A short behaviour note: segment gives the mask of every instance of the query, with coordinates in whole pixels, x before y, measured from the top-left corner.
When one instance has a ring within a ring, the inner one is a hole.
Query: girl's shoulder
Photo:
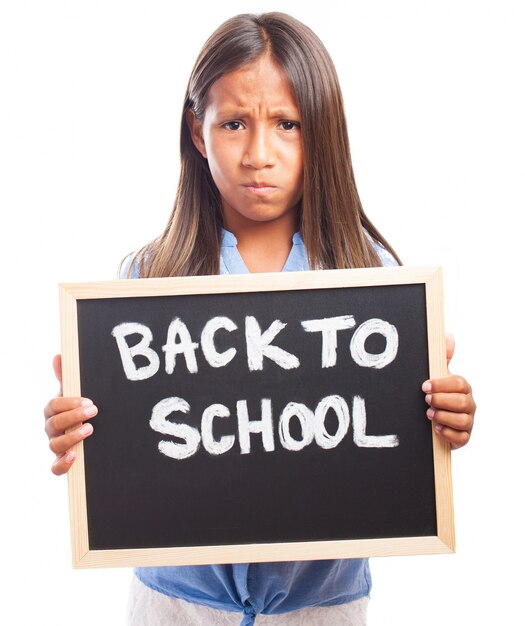
[[[396,260],[389,251],[384,248],[380,243],[374,241],[373,243],[375,251],[376,251],[383,266],[385,267],[398,266],[398,264]]]
[[[136,252],[132,252],[125,257],[121,262],[118,271],[118,279],[124,279],[128,278],[132,279],[136,279],[140,277],[140,253]]]
[[[121,262],[118,271],[119,280],[128,278],[132,279],[136,279],[140,278],[140,272],[142,253],[143,251],[129,253]],[[384,267],[397,266],[397,262],[390,252],[384,248],[381,244],[372,238],[365,229],[365,233],[371,242],[381,262]],[[294,237],[294,244],[300,244],[304,245],[301,238],[297,234]]]
[[[384,267],[398,266],[398,263],[391,253],[383,247],[383,245],[372,238],[368,232],[364,230],[365,235],[369,239],[378,255],[381,262]]]

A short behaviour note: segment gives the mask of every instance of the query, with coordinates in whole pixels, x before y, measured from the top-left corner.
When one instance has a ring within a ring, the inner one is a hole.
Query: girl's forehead
[[[284,72],[277,64],[267,57],[261,57],[255,61],[225,74],[212,85],[208,95],[208,106],[216,109],[231,108],[241,109],[256,106],[263,106],[275,109],[289,109],[298,110],[292,88]]]

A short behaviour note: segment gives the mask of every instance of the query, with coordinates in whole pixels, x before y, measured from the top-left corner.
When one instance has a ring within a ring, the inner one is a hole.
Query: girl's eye
[[[285,131],[291,131],[295,129],[295,128],[300,129],[300,123],[296,122],[284,120],[279,123]],[[243,123],[236,121],[230,121],[232,122],[227,122],[222,125],[222,127],[228,130],[237,131],[243,128]]]
[[[288,121],[282,121],[281,123],[283,127],[284,130],[289,131],[294,129],[295,128],[299,129],[300,128],[300,124],[296,122]]]
[[[233,121],[223,124],[223,127],[227,129],[228,130],[239,130],[241,123],[236,121]]]

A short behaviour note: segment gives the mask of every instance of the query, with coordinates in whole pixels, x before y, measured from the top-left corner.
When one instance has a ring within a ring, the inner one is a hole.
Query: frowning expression
[[[208,103],[202,120],[197,120],[192,111],[188,112],[187,120],[197,149],[208,162],[211,174],[221,196],[225,226],[234,231],[236,226],[248,226],[250,222],[263,222],[282,219],[296,219],[303,188],[303,151],[299,111],[291,88],[282,70],[266,54],[254,62],[224,75],[213,84],[208,95]]]

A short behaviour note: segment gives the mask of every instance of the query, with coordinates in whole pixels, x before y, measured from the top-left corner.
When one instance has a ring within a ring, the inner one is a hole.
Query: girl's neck
[[[284,266],[292,248],[293,236],[297,230],[297,224],[295,218],[286,220],[281,219],[268,222],[253,222],[243,225],[226,223],[225,228],[234,234],[237,240],[237,248],[246,266],[251,273],[281,271]]]

